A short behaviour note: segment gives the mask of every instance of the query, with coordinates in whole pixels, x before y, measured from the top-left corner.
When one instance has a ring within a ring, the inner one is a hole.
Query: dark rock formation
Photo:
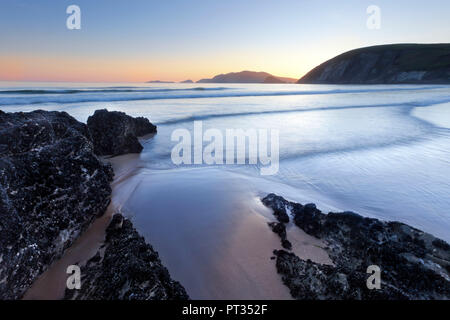
[[[289,287],[294,298],[301,299],[450,299],[450,246],[445,242],[419,230],[399,222],[384,222],[376,219],[366,218],[351,212],[324,214],[312,204],[303,206],[272,194],[263,200],[264,204],[274,210],[283,211],[282,205],[293,213],[295,224],[311,235],[324,240],[327,245],[326,249],[335,266],[328,266],[302,260],[293,254],[282,250],[275,251],[277,271],[282,275],[284,283]],[[368,290],[366,283],[368,277],[367,268],[372,265],[380,266],[381,272],[381,289]]]
[[[265,197],[262,201],[266,206],[271,206],[274,215],[279,222],[272,222],[268,223],[269,226],[274,233],[278,234],[281,240],[282,247],[286,249],[291,250],[292,249],[292,245],[288,239],[287,241],[287,236],[285,224],[289,222],[289,217],[286,211],[286,207],[284,199],[272,193]]]
[[[110,200],[111,192],[110,184],[113,174],[111,166],[103,163],[95,154],[90,131],[86,125],[79,122],[64,112],[35,111],[28,113],[5,113],[0,110],[0,299],[20,299],[36,278],[52,264],[96,218],[104,213]],[[74,298],[101,299],[186,299],[187,295],[180,284],[171,280],[167,270],[162,266],[157,253],[136,232],[129,221],[116,215],[107,231],[106,242],[100,253],[83,268],[84,285]],[[111,134],[113,125],[123,126],[116,133],[115,139],[124,140],[121,135],[131,131],[137,135],[143,135],[155,128],[144,118],[133,119],[123,114],[111,116],[122,119],[106,123],[104,127]],[[100,116],[92,121],[100,121],[103,111],[99,111]]]
[[[93,145],[86,125],[79,122],[64,112],[35,111],[28,113],[6,113],[0,112],[0,299],[20,299],[25,291],[32,283],[50,264],[61,256],[63,252],[97,216],[103,214],[109,202],[111,191],[109,183],[112,179],[112,168],[102,163],[93,153]]]
[[[274,214],[278,221],[284,223],[288,223],[289,221],[289,217],[286,211],[285,199],[272,193],[263,198],[262,203],[271,208],[272,208]]]
[[[446,84],[450,83],[450,44],[397,44],[393,45],[386,45],[367,47],[349,51],[323,63],[312,70],[299,80],[298,83],[339,84],[381,84],[420,83]]]
[[[281,245],[282,243],[283,248],[290,250],[291,250],[292,246],[292,244],[287,239],[286,228],[284,224],[279,222],[271,222],[267,224],[269,225],[269,226],[274,233],[278,234],[281,240]]]
[[[106,240],[100,251],[81,268],[81,289],[75,290],[66,289],[66,299],[111,300],[163,300],[167,299],[174,300],[186,300],[188,296],[183,287],[177,282],[171,279],[167,269],[162,265],[157,252],[149,245],[145,243],[144,238],[137,233],[128,219],[124,219],[120,214],[115,214],[106,232]]]
[[[286,228],[284,224],[279,222],[271,222],[269,223],[268,224],[270,228],[271,228],[274,233],[278,234],[281,239],[286,239]]]
[[[94,143],[94,150],[97,155],[112,155],[114,156],[129,153],[140,153],[143,148],[138,139],[138,137],[157,132],[156,126],[150,123],[148,119],[141,117],[134,118],[122,112],[114,111],[110,112],[105,109],[95,111],[94,115],[89,117],[87,123],[90,132]]]

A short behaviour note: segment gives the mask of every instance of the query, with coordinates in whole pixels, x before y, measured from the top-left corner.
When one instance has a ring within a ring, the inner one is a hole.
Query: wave
[[[192,90],[195,91],[217,91],[229,89],[224,87],[211,88],[199,87],[178,89],[164,88],[151,88],[129,87],[107,87],[109,88],[93,89],[29,89],[7,90],[0,90],[0,95],[4,94],[15,95],[34,95],[57,94],[79,94],[102,93],[130,93],[137,92],[135,93],[158,92],[165,92],[188,91]]]
[[[411,91],[427,90],[445,88],[449,86],[423,86],[425,87],[387,88],[371,89],[373,88],[354,89],[314,90],[292,91],[240,91],[236,88],[217,87],[213,88],[198,87],[187,89],[158,88],[132,89],[79,89],[25,90],[14,90],[0,91],[0,105],[18,105],[52,103],[58,103],[62,104],[69,103],[102,102],[136,101],[178,99],[230,98],[247,97],[282,96],[311,95],[341,94],[382,92]],[[17,96],[1,98],[1,94],[16,94]],[[20,95],[35,95],[31,97],[23,97]]]
[[[278,110],[255,111],[228,113],[220,113],[200,115],[186,117],[156,122],[159,125],[171,125],[180,123],[214,119],[215,118],[222,118],[231,117],[248,116],[257,115],[274,114],[293,113],[317,111],[342,110],[351,109],[377,108],[378,107],[405,107],[408,111],[416,107],[426,107],[438,104],[450,102],[450,100],[428,100],[430,101],[415,102],[392,104],[358,105],[319,107],[302,107]]]

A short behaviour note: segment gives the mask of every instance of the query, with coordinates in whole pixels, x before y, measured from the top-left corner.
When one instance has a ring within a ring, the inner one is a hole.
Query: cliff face
[[[394,45],[386,45],[367,47],[349,51],[323,63],[312,70],[299,80],[298,83],[319,84],[418,84],[450,84],[450,44],[396,44]]]

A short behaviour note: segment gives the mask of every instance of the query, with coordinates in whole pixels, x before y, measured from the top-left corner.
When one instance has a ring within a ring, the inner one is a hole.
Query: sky
[[[181,81],[188,79],[196,80],[213,77],[218,74],[245,70],[265,71],[278,76],[299,78],[317,65],[343,52],[360,47],[392,43],[427,43],[450,42],[450,1],[446,0],[370,0],[329,0],[169,0],[113,0],[0,0],[0,80],[9,81],[134,82],[157,80]],[[66,8],[70,5],[79,5],[81,12],[81,30],[69,30],[66,25],[67,15]],[[366,22],[370,15],[366,11],[369,5],[376,5],[381,9],[380,29],[368,29]]]

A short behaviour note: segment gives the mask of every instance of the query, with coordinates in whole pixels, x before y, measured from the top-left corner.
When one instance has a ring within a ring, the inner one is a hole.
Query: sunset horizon
[[[139,75],[135,76],[126,72],[129,68],[120,69],[120,62],[114,65],[119,65],[119,69],[114,72],[112,77],[105,78],[86,75],[79,77],[71,75],[77,73],[76,66],[81,61],[77,59],[61,61],[59,65],[69,66],[73,66],[74,73],[71,74],[67,69],[62,72],[56,72],[56,74],[45,77],[38,76],[36,77],[30,77],[22,76],[25,72],[21,71],[26,69],[29,70],[34,68],[28,64],[39,65],[40,69],[47,64],[55,65],[55,61],[50,58],[39,61],[31,62],[34,58],[28,59],[24,62],[20,61],[16,58],[10,59],[0,59],[0,67],[2,70],[2,77],[0,81],[7,82],[34,82],[89,83],[142,83],[155,81],[179,83],[191,79],[194,83],[201,79],[212,78],[217,75],[247,71],[254,72],[265,72],[278,77],[292,78],[297,80],[304,76],[315,67],[323,62],[346,52],[361,48],[359,47],[351,47],[342,51],[334,53],[320,62],[304,68],[302,73],[292,74],[281,73],[263,67],[256,69],[243,67],[233,68],[231,65],[229,69],[219,69],[194,76],[187,75],[185,76],[173,76],[162,73],[159,75],[154,75],[150,72],[146,73],[146,70],[139,70]],[[92,68],[95,69],[96,73],[100,70],[107,72],[108,67],[103,70],[102,65],[109,66],[113,64],[113,62],[84,61],[83,64],[87,70],[91,69],[86,65],[93,64]],[[371,44],[369,47],[376,46],[391,45],[392,43]],[[5,76],[10,70],[11,77]],[[141,62],[139,66],[145,66],[145,62]],[[68,78],[62,75],[69,73]],[[439,43],[427,43],[430,44],[441,44]],[[412,43],[403,43],[406,44],[414,44]],[[90,74],[88,70],[86,74]],[[119,75],[123,72],[123,76]]]
[[[366,21],[370,15],[365,12],[370,3],[362,2],[330,3],[327,11],[318,3],[307,1],[285,1],[282,6],[269,1],[251,1],[244,3],[232,1],[226,3],[194,1],[189,3],[180,1],[172,5],[161,2],[135,1],[131,6],[122,3],[112,6],[106,0],[93,2],[81,0],[76,3],[80,11],[80,29],[69,29],[66,25],[71,15],[65,12],[73,1],[50,1],[30,2],[21,0],[4,4],[0,16],[0,37],[2,44],[0,55],[0,81],[79,82],[144,82],[154,80],[172,81],[197,80],[221,74],[246,70],[266,72],[279,77],[300,78],[317,65],[339,54],[356,48],[393,43],[439,43],[448,41],[448,35],[445,31],[447,17],[443,8],[450,8],[448,2],[436,0],[434,6],[418,2],[413,6],[408,1],[379,1],[383,23],[379,29],[372,30],[366,27]],[[408,23],[428,17],[430,22],[427,26]],[[14,35],[7,31],[14,30]]]

